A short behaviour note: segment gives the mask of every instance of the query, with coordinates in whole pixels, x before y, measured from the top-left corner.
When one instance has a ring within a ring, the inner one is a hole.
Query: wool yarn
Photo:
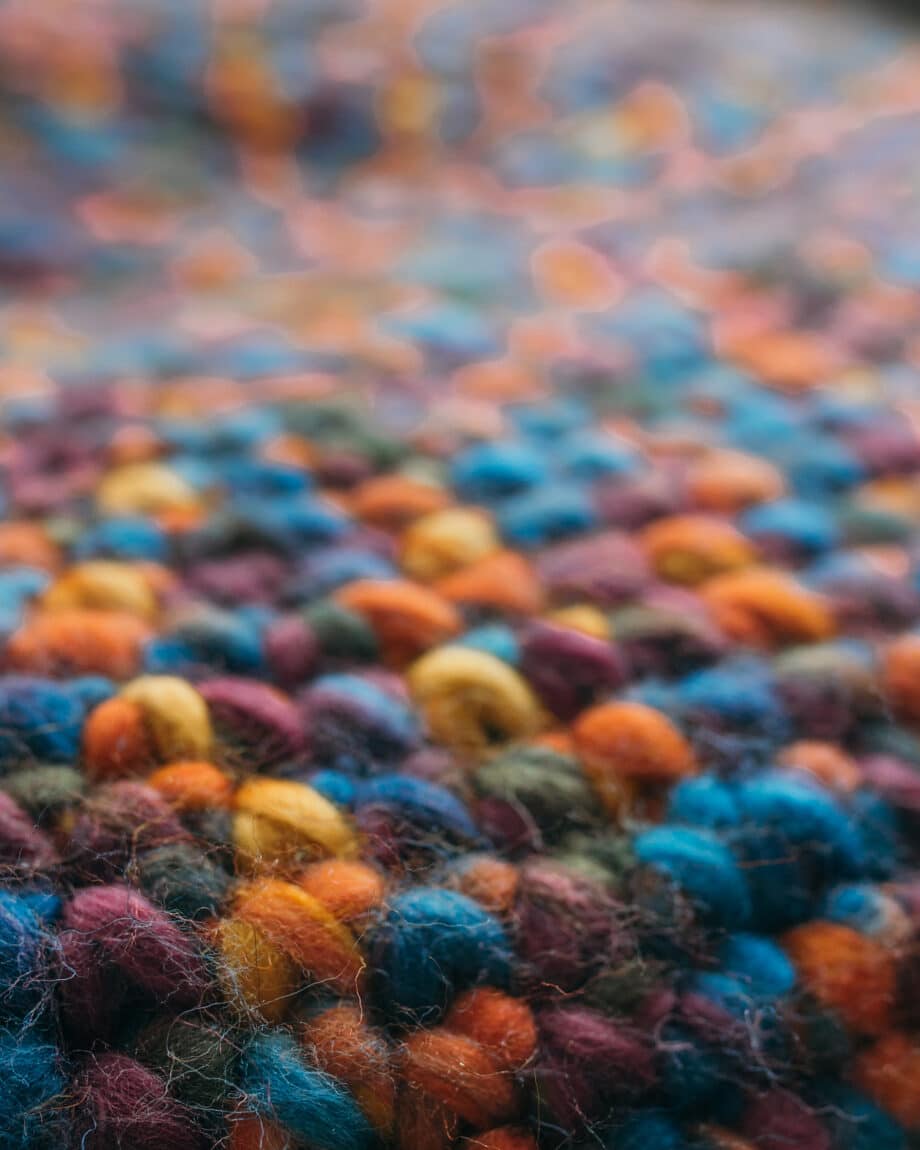
[[[0,1150],[909,1150],[920,1138],[920,486],[915,155],[920,123],[916,34],[873,18],[706,0],[527,2],[154,2],[11,0],[0,8],[0,1039]]]

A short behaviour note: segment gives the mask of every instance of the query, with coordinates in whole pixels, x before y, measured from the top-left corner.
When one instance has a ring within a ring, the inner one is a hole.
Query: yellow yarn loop
[[[539,703],[525,680],[513,669],[491,654],[457,646],[447,646],[428,653],[414,663],[408,673],[409,686],[427,721],[430,730],[435,739],[460,751],[475,754],[483,753],[496,743],[532,735],[542,727],[543,716]]]
[[[226,995],[242,1007],[257,1010],[268,1022],[279,1022],[283,1019],[291,998],[301,984],[300,968],[293,958],[273,944],[258,926],[239,918],[225,918],[216,924],[214,936],[221,962],[221,977]]]
[[[547,616],[548,621],[595,638],[608,642],[612,637],[612,629],[606,614],[596,607],[590,604],[575,604],[550,612]]]
[[[120,697],[139,704],[143,709],[146,722],[161,758],[165,761],[174,761],[182,759],[208,759],[212,748],[213,736],[208,708],[202,696],[186,680],[173,676],[143,676],[128,683],[120,692]]]
[[[413,577],[425,581],[436,579],[449,574],[498,550],[501,545],[490,518],[484,511],[469,507],[456,507],[433,512],[414,521],[406,530],[402,538],[401,563],[404,570]]]
[[[102,480],[96,492],[97,505],[102,512],[112,515],[152,515],[162,512],[198,506],[199,500],[194,490],[180,475],[164,465],[156,462],[142,462],[125,465],[109,472]]]
[[[233,832],[235,845],[240,859],[252,867],[263,857],[288,862],[325,856],[353,857],[357,852],[357,844],[353,830],[338,809],[318,792],[307,786],[293,781],[264,778],[253,778],[246,781],[236,793]]]
[[[41,599],[41,608],[51,611],[78,609],[92,609],[121,611],[151,621],[157,614],[158,606],[156,597],[146,574],[132,564],[110,560],[91,560],[74,566],[53,582]]]

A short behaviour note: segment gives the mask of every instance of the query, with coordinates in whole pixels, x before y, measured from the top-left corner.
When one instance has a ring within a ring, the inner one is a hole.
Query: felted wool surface
[[[920,1136],[920,552],[919,232],[920,48],[893,26],[766,5],[587,0],[6,0],[0,21],[0,1150],[907,1150]]]

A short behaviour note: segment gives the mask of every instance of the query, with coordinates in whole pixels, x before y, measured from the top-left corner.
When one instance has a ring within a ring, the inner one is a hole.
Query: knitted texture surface
[[[0,22],[0,1150],[908,1150],[920,1140],[920,194],[920,48],[893,26],[766,5],[636,0],[5,0]]]

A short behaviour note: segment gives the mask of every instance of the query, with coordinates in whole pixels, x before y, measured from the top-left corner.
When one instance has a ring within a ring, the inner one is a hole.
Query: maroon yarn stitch
[[[611,644],[569,628],[538,622],[528,629],[521,643],[521,670],[546,707],[562,720],[570,720],[597,698],[620,687],[626,681],[626,666],[617,649]]]
[[[523,966],[522,978],[534,993],[578,990],[588,978],[628,951],[631,940],[622,923],[618,905],[599,885],[550,862],[536,861],[522,867],[518,899],[515,907],[517,950]]]
[[[633,1098],[652,1085],[655,1079],[655,1051],[648,1038],[590,1009],[576,1006],[547,1009],[539,1015],[540,1053],[537,1075],[539,1097],[557,1124],[567,1130],[580,1128]]]
[[[137,853],[169,841],[185,840],[190,836],[174,813],[157,791],[139,782],[120,781],[99,787],[76,820],[70,838],[73,860],[79,873],[89,877],[109,879],[119,876]]]
[[[280,692],[265,684],[239,678],[226,677],[211,680],[200,684],[198,690],[208,705],[213,721],[230,742],[242,748],[248,762],[257,768],[270,766],[281,761],[304,755],[307,745],[306,733],[299,709]]]
[[[48,868],[57,861],[57,852],[48,837],[34,824],[32,820],[12,798],[4,792],[0,792],[0,866],[35,870]]]
[[[112,1051],[93,1056],[78,1076],[73,1087],[76,1105],[73,1117],[71,1150],[201,1150],[208,1142],[202,1131],[197,1128],[189,1111],[169,1095],[167,1085],[161,1078],[128,1056]]]
[[[59,944],[60,990],[63,1019],[76,1036],[88,1039],[110,1035],[126,995],[134,989],[157,1004],[178,1009],[198,1003],[208,984],[206,964],[191,938],[180,930],[173,919],[129,886],[116,884],[86,888],[76,893],[64,909]]]

